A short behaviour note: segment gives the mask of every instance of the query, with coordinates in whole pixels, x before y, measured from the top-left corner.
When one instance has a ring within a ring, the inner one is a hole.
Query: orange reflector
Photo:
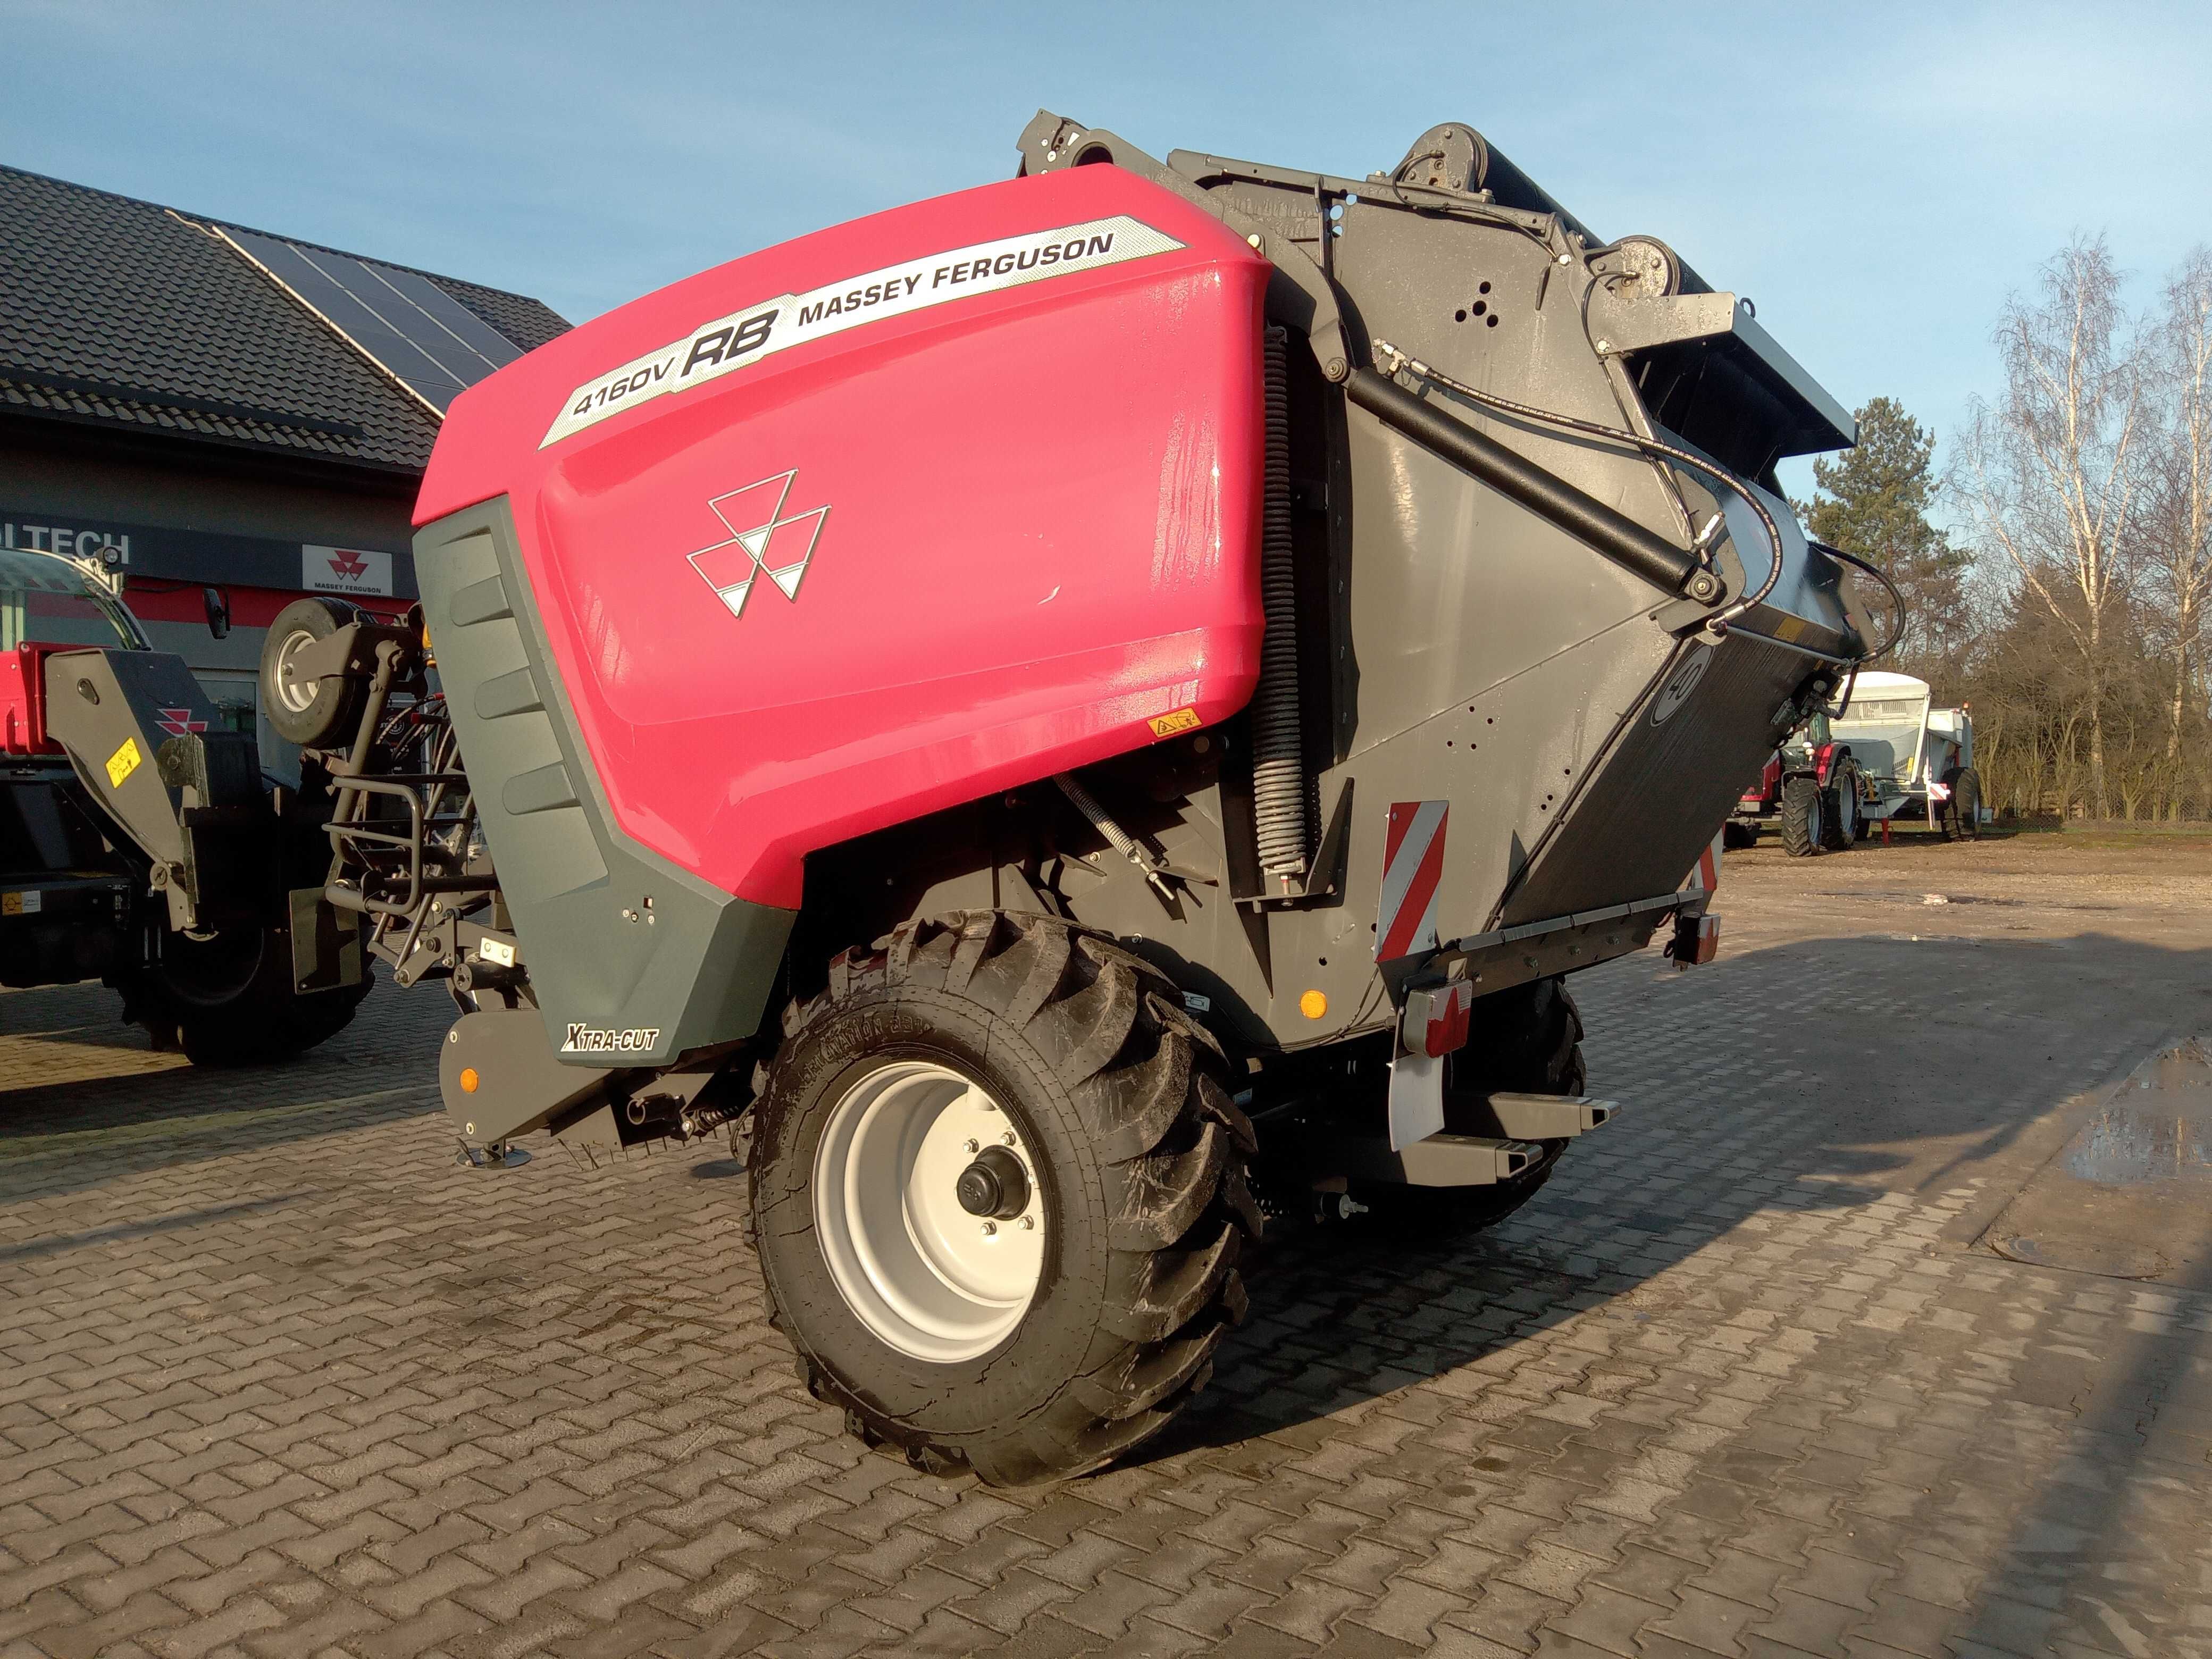
[[[1298,1005],[1301,1013],[1310,1019],[1320,1019],[1326,1015],[1328,1005],[1327,996],[1318,989],[1309,989],[1301,995]]]
[[[459,1085],[463,1092],[472,1094],[478,1090],[480,1080],[479,1074],[474,1067],[464,1067],[459,1075]]]

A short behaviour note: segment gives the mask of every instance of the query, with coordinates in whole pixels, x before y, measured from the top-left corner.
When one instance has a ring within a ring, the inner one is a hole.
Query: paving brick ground
[[[1594,1086],[1630,1104],[1519,1217],[1481,1240],[1418,1251],[1338,1237],[1280,1245],[1208,1395],[1137,1464],[1042,1493],[999,1494],[866,1452],[798,1386],[742,1240],[743,1174],[719,1151],[675,1152],[593,1172],[553,1152],[496,1176],[457,1169],[433,1111],[441,998],[381,990],[355,1030],[300,1066],[225,1077],[182,1067],[109,1034],[105,995],[89,988],[0,995],[0,1656],[781,1654],[1702,1656],[2212,1656],[2212,1291],[2034,1269],[1970,1247],[2008,1144],[2134,1064],[2212,988],[2198,957],[2160,957],[2157,987],[2130,990],[2142,946],[1894,938],[1863,927],[1855,939],[1781,941],[1681,976],[1644,957],[1582,976]],[[1933,1152],[1838,1129],[1869,1089],[1927,1099]],[[1791,1033],[1840,1018],[1867,1035],[1811,1070]]]

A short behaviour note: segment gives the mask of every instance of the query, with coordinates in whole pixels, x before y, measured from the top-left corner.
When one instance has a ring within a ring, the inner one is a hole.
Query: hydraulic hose
[[[1359,369],[1350,378],[1347,396],[1390,426],[1555,524],[1629,571],[1665,592],[1705,601],[1720,596],[1721,581],[1687,551],[1372,369]]]
[[[1887,590],[1893,610],[1893,626],[1889,636],[1879,650],[1854,661],[1838,703],[1825,711],[1830,720],[1840,720],[1850,709],[1861,668],[1891,653],[1902,640],[1910,612],[1900,590],[1887,574],[1869,562],[1827,544],[1815,541],[1809,544],[1816,549],[1872,576]]]
[[[1810,546],[1871,576],[1887,590],[1891,601],[1893,620],[1890,635],[1881,648],[1859,659],[1859,665],[1869,665],[1890,654],[1902,640],[1911,612],[1899,589],[1886,574],[1871,562],[1826,543],[1812,541]]]
[[[1497,411],[1625,444],[1648,454],[1659,456],[1710,477],[1741,498],[1757,516],[1770,542],[1771,568],[1756,591],[1729,605],[1713,618],[1715,624],[1725,625],[1764,602],[1779,580],[1784,548],[1777,523],[1754,489],[1727,469],[1675,446],[1628,430],[1519,403],[1458,380],[1406,354],[1384,340],[1373,343],[1377,356],[1473,402]]]

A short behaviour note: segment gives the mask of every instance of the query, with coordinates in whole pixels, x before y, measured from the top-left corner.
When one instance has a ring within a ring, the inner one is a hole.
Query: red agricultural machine
[[[1864,787],[1850,749],[1834,741],[1826,711],[1816,711],[1804,726],[1771,752],[1755,786],[1743,792],[1728,825],[1728,845],[1745,848],[1755,841],[1759,830],[1770,822],[1777,828],[1785,853],[1798,858],[1852,847],[1863,827]]]
[[[1358,180],[1180,151],[1160,161],[1114,135],[1046,113],[1022,135],[1018,177],[830,228],[703,272],[585,325],[459,395],[432,457],[416,514],[428,639],[364,621],[270,651],[268,700],[291,699],[339,794],[328,899],[404,981],[444,978],[464,1007],[441,1054],[451,1126],[472,1162],[504,1166],[538,1129],[592,1154],[729,1127],[747,1137],[755,1243],[769,1291],[815,1393],[921,1466],[1027,1483],[1097,1466],[1157,1431],[1207,1378],[1220,1335],[1245,1307],[1238,1253],[1269,1215],[1475,1225],[1522,1202],[1611,1108],[1587,1097],[1567,975],[1670,935],[1687,960],[1711,951],[1707,885],[1688,880],[1762,756],[1830,696],[1866,647],[1774,480],[1778,459],[1849,444],[1852,422],[1753,318],[1652,237],[1601,238],[1462,124],[1436,127],[1392,170]]]
[[[369,987],[358,923],[320,903],[331,852],[324,828],[332,801],[315,766],[295,786],[264,777],[253,734],[228,730],[180,657],[153,650],[106,572],[57,554],[0,549],[0,985],[21,988],[100,978],[122,994],[124,1018],[146,1027],[156,1048],[180,1048],[194,1062],[229,1066],[282,1059],[325,1040],[349,1024]]]

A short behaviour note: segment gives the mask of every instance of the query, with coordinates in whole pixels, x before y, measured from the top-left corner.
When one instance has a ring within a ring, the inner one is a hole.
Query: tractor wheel
[[[273,729],[285,740],[302,747],[321,747],[351,738],[368,688],[367,681],[356,678],[301,680],[292,678],[288,670],[304,649],[360,619],[358,611],[348,602],[333,598],[309,597],[284,606],[267,629],[259,669],[261,705]]]
[[[1939,818],[1940,830],[1947,841],[1978,839],[1979,828],[1980,793],[1978,774],[1972,769],[1955,769],[1946,775],[1945,782],[1950,786],[1950,796],[1943,805]]]
[[[933,1473],[969,1469],[990,1484],[1027,1486],[1101,1466],[1162,1428],[1210,1376],[1212,1350],[1246,1306],[1237,1258],[1261,1224],[1244,1181],[1254,1133],[1225,1091],[1223,1054],[1158,969],[1106,939],[1047,917],[973,911],[904,925],[882,941],[834,959],[826,991],[791,1011],[758,1107],[750,1162],[753,1233],[771,1305],[816,1398],[843,1409],[848,1430]]]
[[[1792,857],[1812,857],[1822,851],[1822,793],[1816,780],[1808,775],[1788,778],[1783,787],[1779,811],[1780,837],[1785,852]]]
[[[1821,823],[1822,846],[1830,850],[1847,850],[1855,844],[1863,830],[1862,805],[1856,769],[1848,763],[1839,773],[1835,784],[1823,792]]]
[[[1472,1013],[1469,1042],[1447,1060],[1444,1103],[1448,1133],[1481,1133],[1468,1116],[1492,1091],[1578,1096],[1584,1091],[1588,1078],[1579,1044],[1583,1029],[1577,1007],[1560,979],[1548,977],[1476,1000]],[[1383,1229],[1437,1240],[1464,1236],[1495,1224],[1517,1211],[1546,1183],[1570,1142],[1564,1139],[1542,1141],[1543,1155],[1513,1180],[1486,1186],[1450,1188],[1359,1185],[1353,1194]]]
[[[228,929],[203,941],[173,933],[165,942],[162,963],[113,981],[125,996],[124,1020],[146,1027],[155,1050],[180,1048],[195,1065],[221,1067],[265,1064],[289,1058],[330,1038],[349,1024],[373,982],[301,995],[293,990],[289,941],[280,930]]]

